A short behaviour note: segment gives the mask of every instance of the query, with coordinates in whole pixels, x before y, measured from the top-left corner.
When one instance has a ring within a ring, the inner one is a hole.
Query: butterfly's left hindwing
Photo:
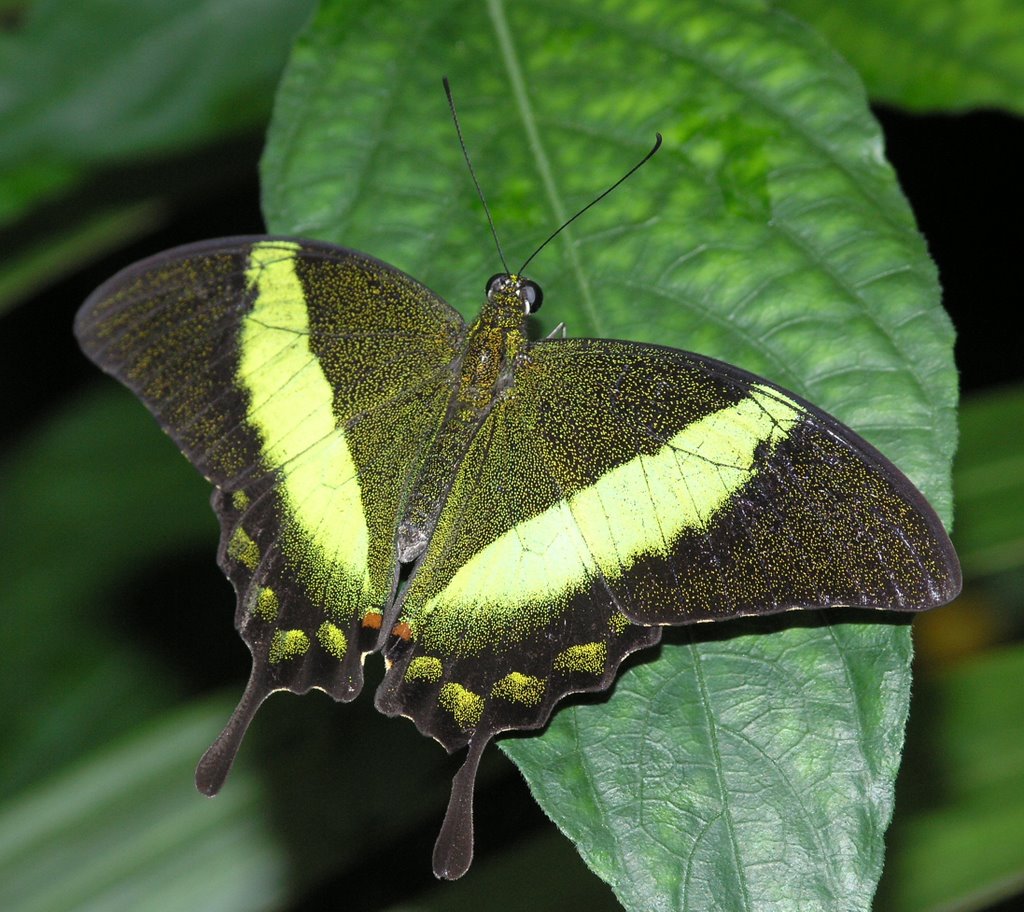
[[[236,623],[253,654],[254,670],[237,724],[272,690],[322,688],[341,700],[353,698],[362,684],[362,654],[375,646],[381,615],[393,593],[398,569],[394,543],[397,522],[426,450],[442,421],[453,381],[452,363],[466,327],[455,311],[407,275],[368,257],[328,245],[274,238],[235,238],[181,247],[130,267],[99,288],[80,310],[75,329],[85,353],[138,394],[186,455],[216,486],[213,503],[222,523],[220,561],[239,593]]]

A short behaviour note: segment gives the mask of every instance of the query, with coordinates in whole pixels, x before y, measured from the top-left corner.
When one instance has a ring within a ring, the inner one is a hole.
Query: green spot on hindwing
[[[273,621],[277,618],[280,606],[278,598],[274,590],[268,587],[264,587],[259,590],[254,608],[254,612],[262,619],[269,622]]]
[[[630,624],[629,620],[625,615],[620,612],[615,612],[608,620],[608,626],[613,635],[619,636],[627,629]]]
[[[475,727],[483,714],[484,698],[457,683],[451,682],[446,684],[441,688],[438,699],[439,705],[451,713],[459,727],[465,730]]]
[[[554,660],[553,669],[564,672],[579,672],[596,675],[603,673],[607,656],[607,646],[603,643],[595,642],[572,646],[557,655]]]
[[[512,672],[495,682],[491,690],[491,696],[534,707],[542,702],[546,683],[543,679],[517,672]]]
[[[271,664],[275,664],[285,660],[289,660],[305,654],[309,650],[310,640],[306,633],[297,629],[279,630],[275,632],[268,653],[268,659]]]
[[[420,681],[431,683],[435,683],[441,678],[443,667],[439,658],[425,656],[412,658],[407,667],[403,679],[409,682]]]
[[[329,622],[323,622],[317,630],[317,638],[324,650],[339,661],[343,659],[348,647],[348,639],[342,630],[334,624]]]
[[[259,549],[255,542],[241,526],[236,526],[233,532],[227,548],[227,555],[251,571],[256,569],[260,558]]]
[[[250,499],[246,492],[241,490],[237,490],[231,494],[231,499],[233,507],[240,512],[246,510],[250,504]]]

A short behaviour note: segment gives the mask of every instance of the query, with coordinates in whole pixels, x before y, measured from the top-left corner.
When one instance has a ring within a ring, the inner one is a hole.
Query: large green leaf
[[[778,6],[794,13],[821,30],[849,60],[862,76],[873,99],[920,110],[962,110],[973,107],[1002,107],[1024,113],[1024,6],[1017,0],[860,0],[855,3],[838,3],[827,0],[775,0]]]
[[[561,3],[442,0],[429,5],[326,2],[293,54],[278,100],[263,170],[265,208],[270,230],[316,236],[368,251],[416,275],[469,315],[479,307],[484,281],[498,264],[438,87],[441,73],[451,76],[468,144],[513,268],[557,225],[639,159],[659,129],[667,146],[637,177],[568,230],[535,261],[530,274],[546,288],[545,330],[565,319],[571,334],[648,339],[698,350],[758,371],[810,397],[871,438],[915,480],[948,518],[956,393],[949,323],[939,307],[936,275],[888,164],[858,79],[814,33],[762,2],[636,3],[582,0]],[[562,710],[543,735],[504,742],[544,807],[629,909],[868,908],[879,873],[909,695],[910,629],[864,616],[809,615],[678,632],[655,659],[623,674],[612,699]]]

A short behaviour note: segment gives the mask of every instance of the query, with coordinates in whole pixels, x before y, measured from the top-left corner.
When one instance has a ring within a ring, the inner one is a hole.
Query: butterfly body
[[[961,587],[957,558],[935,512],[899,470],[851,430],[795,395],[729,364],[657,345],[597,339],[527,339],[526,318],[541,300],[535,285],[515,275],[492,278],[480,317],[470,325],[433,292],[393,267],[355,251],[294,238],[250,237],[210,241],[166,252],[122,271],[94,292],[77,316],[76,333],[88,356],[135,391],[215,489],[213,504],[222,524],[219,561],[239,595],[235,623],[253,655],[253,672],[237,711],[197,768],[197,785],[209,795],[219,790],[255,710],[272,691],[319,688],[346,702],[360,693],[364,656],[380,650],[388,666],[375,703],[387,715],[404,715],[450,750],[469,745],[433,860],[439,877],[460,877],[472,857],[471,798],[476,765],[485,744],[500,731],[541,727],[565,694],[606,689],[626,655],[657,642],[663,626],[814,607],[846,606],[917,611],[952,600]]]
[[[481,314],[468,329],[452,366],[452,395],[435,436],[427,446],[421,472],[415,483],[398,526],[397,539],[398,558],[401,563],[413,562],[425,549],[445,495],[457,469],[490,408],[511,388],[516,362],[524,356],[527,344],[525,322],[528,309],[518,293],[519,283],[510,277],[507,290],[503,283],[488,294]]]

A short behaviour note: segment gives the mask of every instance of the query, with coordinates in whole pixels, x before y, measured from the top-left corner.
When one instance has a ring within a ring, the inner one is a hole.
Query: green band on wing
[[[259,432],[266,464],[277,467],[282,479],[280,487],[286,510],[308,543],[313,543],[326,567],[340,566],[366,591],[370,587],[367,569],[368,535],[357,472],[343,430],[338,428],[332,407],[333,393],[316,356],[309,350],[310,330],[304,290],[295,270],[295,254],[301,249],[295,242],[270,241],[253,244],[246,274],[248,289],[256,294],[250,311],[241,322],[238,381],[249,393],[248,423]]]
[[[489,616],[518,611],[518,606],[554,603],[568,592],[583,590],[597,573],[615,580],[644,554],[667,554],[674,540],[685,531],[707,529],[718,512],[757,475],[756,456],[763,446],[769,452],[785,439],[804,414],[800,407],[769,387],[757,386],[739,403],[711,414],[683,428],[651,455],[641,455],[612,469],[593,483],[543,512],[513,527],[474,555],[455,574],[446,587],[425,605],[425,612],[471,612],[484,637]],[[439,641],[443,639],[443,624],[437,616],[430,619]]]

